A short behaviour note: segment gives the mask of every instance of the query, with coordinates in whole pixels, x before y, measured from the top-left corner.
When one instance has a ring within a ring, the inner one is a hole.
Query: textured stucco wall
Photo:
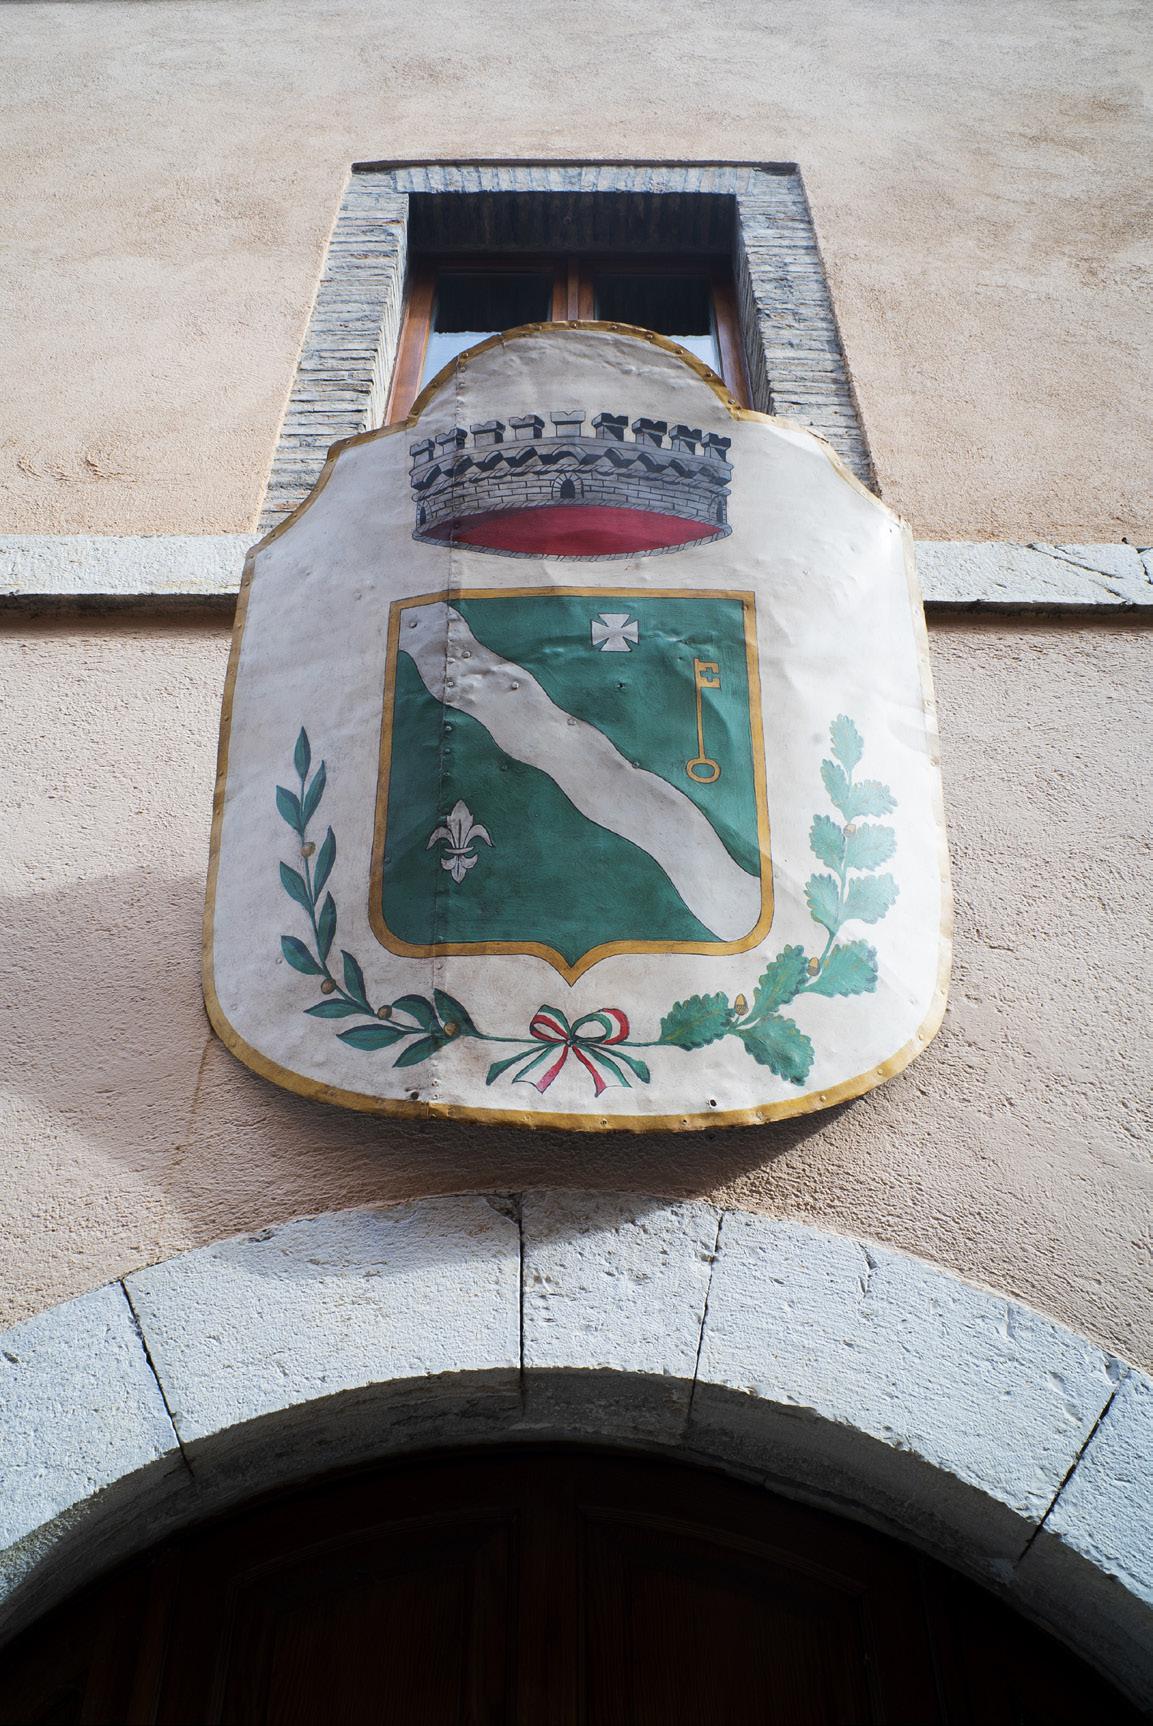
[[[593,0],[571,15],[505,0],[430,10],[391,0],[208,0],[140,6],[93,0],[3,8],[4,111],[0,179],[9,248],[0,283],[7,406],[0,455],[0,531],[242,532],[254,521],[326,241],[350,162],[356,158],[562,155],[796,159],[802,166],[883,491],[923,536],[1104,541],[1147,534],[1151,380],[1147,128],[1141,120],[1150,41],[1146,0],[953,4],[953,0],[673,0],[648,10]]]
[[[209,1034],[199,995],[198,942],[218,708],[228,637],[222,622],[121,619],[9,621],[0,641],[0,680],[14,737],[4,772],[5,891],[0,904],[0,1041],[6,1052],[0,1325],[186,1247],[310,1212],[431,1193],[547,1185],[707,1196],[891,1243],[1020,1297],[1141,1364],[1153,1362],[1148,997],[1141,956],[1148,904],[1139,866],[1151,823],[1143,728],[1149,631],[1117,617],[1087,627],[1004,620],[939,624],[932,630],[958,902],[958,948],[951,1009],[941,1036],[903,1076],[846,1109],[758,1130],[598,1138],[377,1120],[311,1104],[273,1089],[240,1067]]]
[[[1145,0],[955,5],[943,0],[672,0],[654,13],[589,0],[577,22],[503,0],[434,14],[387,1],[237,0],[133,6],[93,1],[3,8],[0,179],[9,248],[0,268],[6,407],[0,446],[0,534],[244,534],[255,519],[330,226],[353,158],[472,155],[786,158],[802,164],[879,480],[922,537],[1148,543],[1153,349],[1141,100],[1148,38]],[[549,1185],[707,1196],[889,1242],[1022,1298],[1140,1363],[1153,1364],[1147,947],[1149,796],[1146,747],[1149,632],[1127,620],[940,622],[932,630],[959,912],[952,1008],[940,1039],[904,1076],[845,1110],[759,1131],[596,1139],[381,1122],[304,1103],[257,1081],[210,1039],[199,993],[199,928],[226,630],[219,619],[42,616],[0,615],[5,872],[0,897],[1,1325],[186,1247],[309,1212],[430,1193]]]

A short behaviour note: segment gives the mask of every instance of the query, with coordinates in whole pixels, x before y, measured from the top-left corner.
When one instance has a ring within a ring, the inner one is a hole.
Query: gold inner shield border
[[[323,470],[307,497],[248,552],[240,587],[222,706],[202,941],[203,986],[208,1018],[224,1046],[254,1073],[308,1099],[360,1112],[415,1119],[472,1121],[486,1125],[581,1131],[672,1132],[759,1125],[813,1113],[857,1099],[905,1070],[937,1035],[946,1012],[951,968],[954,916],[940,764],[939,737],[926,622],[915,566],[911,530],[893,508],[867,489],[824,440],[797,422],[741,407],[702,361],[659,333],[611,322],[570,322],[526,325],[487,339],[452,362],[425,387],[405,420],[338,441],[331,448]],[[360,445],[408,433],[455,374],[480,354],[519,340],[572,332],[624,335],[674,355],[706,384],[734,422],[782,427],[811,442],[843,481],[889,519],[901,534],[906,595],[920,678],[927,755],[932,773],[932,804],[940,894],[935,983],[922,1020],[912,1036],[887,1058],[827,1088],[730,1109],[687,1110],[671,1114],[486,1107],[441,1101],[433,1097],[387,1096],[368,1090],[349,1090],[287,1067],[248,1042],[230,1021],[216,990],[216,896],[231,750],[232,710],[250,596],[259,552],[293,529],[323,493],[343,453]]]
[[[744,590],[589,586],[447,589],[393,601],[390,610],[377,796],[370,878],[369,921],[376,939],[388,950],[403,957],[430,958],[438,957],[533,956],[548,962],[570,986],[601,960],[623,954],[685,954],[725,956],[741,953],[759,945],[772,925],[773,899],[767,783],[754,594]],[[731,942],[618,941],[598,945],[571,964],[555,949],[541,942],[496,941],[418,945],[403,941],[386,924],[383,911],[383,877],[401,614],[412,607],[460,600],[562,596],[608,599],[724,599],[738,602],[742,608],[757,819],[757,839],[761,862],[761,905],[757,922],[744,938]]]

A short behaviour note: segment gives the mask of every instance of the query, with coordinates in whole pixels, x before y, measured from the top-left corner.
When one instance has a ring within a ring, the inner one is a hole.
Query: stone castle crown
[[[539,413],[488,421],[426,437],[410,445],[412,490],[416,503],[415,539],[443,543],[449,541],[513,555],[619,556],[641,551],[663,551],[726,536],[731,439],[700,429],[642,417],[628,425],[626,414],[595,413],[588,433],[582,409],[550,413],[551,431]]]

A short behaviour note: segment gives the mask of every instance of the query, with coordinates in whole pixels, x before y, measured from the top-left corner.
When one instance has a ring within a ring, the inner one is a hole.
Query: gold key
[[[698,754],[685,763],[685,770],[689,778],[699,784],[712,784],[721,776],[720,764],[705,754],[703,723],[703,691],[707,689],[713,690],[721,688],[720,668],[717,662],[694,659],[693,664],[695,688],[696,722]]]

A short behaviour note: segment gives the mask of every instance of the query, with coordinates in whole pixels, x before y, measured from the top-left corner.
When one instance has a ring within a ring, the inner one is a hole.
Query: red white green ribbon
[[[630,1024],[624,1011],[608,1008],[590,1012],[571,1022],[562,1010],[543,1004],[530,1020],[529,1033],[534,1045],[494,1065],[488,1076],[488,1083],[510,1068],[518,1067],[512,1082],[529,1082],[543,1095],[562,1071],[571,1053],[592,1078],[597,1097],[612,1083],[628,1088],[630,1084],[625,1068],[646,1081],[649,1074],[643,1063],[623,1053],[619,1046],[629,1037]]]

